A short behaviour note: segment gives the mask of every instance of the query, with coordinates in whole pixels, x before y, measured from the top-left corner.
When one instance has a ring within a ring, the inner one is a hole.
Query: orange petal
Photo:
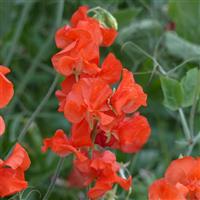
[[[85,156],[80,152],[73,146],[72,146],[71,142],[67,137],[64,131],[60,129],[56,131],[54,136],[52,138],[48,138],[44,139],[43,143],[45,144],[43,146],[41,151],[46,152],[49,147],[53,152],[62,157],[64,157],[70,154],[70,153],[74,153],[77,157],[78,159],[83,160],[85,159]]]
[[[108,29],[109,28],[101,28],[103,39],[102,46],[108,47],[108,46],[112,45],[112,44],[117,36],[117,34],[118,34],[116,30],[112,28]]]
[[[172,161],[165,173],[165,177],[170,183],[175,184],[179,182],[180,183],[184,183],[188,181],[189,174],[191,173],[193,169],[197,164],[197,160],[190,156],[186,156],[188,157],[185,157]]]
[[[92,145],[91,136],[91,130],[87,121],[86,120],[82,120],[80,123],[74,124],[72,126],[72,136],[71,140],[74,146],[77,147],[86,147],[86,146],[90,147]]]
[[[20,169],[14,170],[10,168],[0,168],[0,197],[3,198],[3,197],[11,195],[21,191],[27,188],[28,184],[24,179],[24,172]]]
[[[120,61],[113,55],[115,54],[109,53],[107,57],[105,59],[102,65],[102,68],[100,73],[100,77],[104,80],[109,84],[112,84],[117,82],[118,81],[119,81],[121,74],[122,69],[122,65]]]
[[[86,20],[88,18],[87,15],[88,7],[86,6],[80,6],[76,12],[72,15],[70,22],[71,22],[72,26],[76,26],[80,20]]]
[[[3,108],[4,107],[9,103],[13,96],[14,92],[12,81],[11,83],[1,72],[0,75],[0,108]]]
[[[142,147],[147,141],[150,135],[150,131],[151,131],[149,124],[146,118],[140,115],[138,115],[130,118],[126,119],[126,121],[122,123],[118,130],[117,134],[119,139],[120,147],[120,148],[123,152],[130,153],[136,152],[140,150]]]
[[[112,189],[112,185],[111,183],[101,182],[97,182],[94,187],[89,190],[88,193],[89,198],[94,199],[100,198],[101,197],[108,191]]]
[[[143,91],[141,87],[137,84],[136,84],[132,73],[126,69],[123,69],[123,76],[122,80],[119,85],[116,91],[113,95],[111,99],[111,103],[113,107],[118,114],[126,113],[130,113],[134,112],[141,106],[145,106],[146,104],[146,100],[147,96]]]
[[[86,108],[84,104],[82,95],[81,90],[79,83],[75,84],[74,85],[71,92],[68,95],[66,99],[66,103],[64,109],[64,114],[65,116],[70,122],[75,123],[79,123],[85,116],[86,112]]]
[[[10,74],[10,69],[8,67],[1,65],[0,66],[0,73],[2,73],[4,75],[8,74],[9,72]]]
[[[187,200],[185,196],[184,198],[184,195],[180,193],[178,189],[173,185],[172,185],[164,179],[160,179],[156,181],[149,187],[149,191],[148,194],[149,200]]]
[[[17,143],[11,154],[8,158],[4,163],[6,166],[10,166],[13,169],[21,168],[23,170],[27,170],[29,168],[31,161],[30,163],[30,159],[25,149],[18,143]]]

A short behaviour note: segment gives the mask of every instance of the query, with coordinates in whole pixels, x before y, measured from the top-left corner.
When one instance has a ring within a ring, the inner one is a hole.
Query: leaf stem
[[[40,112],[46,103],[53,92],[57,84],[59,76],[59,74],[57,74],[54,79],[54,80],[51,85],[47,93],[44,97],[41,102],[33,113],[31,117],[29,119],[20,133],[17,139],[18,142],[21,142],[27,132],[28,129],[36,117]]]
[[[59,177],[60,172],[61,172],[64,161],[64,158],[60,158],[60,159],[57,165],[55,173],[52,179],[47,191],[42,200],[48,200],[48,199],[52,192],[55,186],[57,178]]]
[[[189,129],[189,127],[187,123],[185,115],[182,109],[183,108],[179,108],[178,110],[180,117],[184,132],[185,135],[187,140],[191,143],[192,143],[193,139],[193,138]]]

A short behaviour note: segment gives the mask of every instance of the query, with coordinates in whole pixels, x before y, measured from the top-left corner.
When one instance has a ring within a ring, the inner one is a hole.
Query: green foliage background
[[[125,66],[134,72],[135,78],[143,87],[148,96],[148,106],[139,111],[148,118],[152,128],[152,133],[150,139],[140,153],[128,155],[117,152],[118,162],[130,162],[129,168],[134,180],[133,192],[128,199],[143,200],[147,199],[147,188],[154,180],[161,177],[171,160],[178,158],[180,154],[185,155],[190,147],[185,138],[181,124],[178,110],[182,107],[194,136],[200,129],[200,121],[199,114],[200,110],[199,101],[200,75],[199,71],[200,49],[200,0],[194,0],[74,0],[0,0],[0,63],[9,66],[13,72],[8,76],[15,84],[15,96],[10,105],[1,112],[5,116],[7,127],[5,135],[0,138],[0,157],[4,158],[12,145],[16,140],[33,113],[41,102],[55,79],[56,74],[51,65],[51,56],[58,51],[55,46],[54,39],[55,30],[62,25],[67,24],[72,13],[81,5],[87,5],[91,7],[100,6],[110,11],[118,19],[119,29],[119,35],[114,45],[107,49],[101,49],[103,57],[112,50]],[[35,117],[21,143],[25,146],[31,158],[32,164],[27,174],[30,188],[15,199],[41,199],[46,191],[56,167],[59,158],[50,152],[42,155],[41,151],[42,139],[53,134],[56,129],[61,128],[68,131],[70,126],[61,113],[56,112],[58,104],[55,96],[51,95],[49,99],[45,101],[41,111]],[[67,157],[61,175],[51,196],[50,200],[67,200],[86,199],[84,190],[80,190],[69,188],[66,183],[66,178],[71,168],[72,157]],[[166,31],[166,25],[173,21],[176,25],[176,31]],[[200,146],[198,140],[191,154],[195,156],[199,155]],[[119,199],[124,199],[128,193],[118,190]]]

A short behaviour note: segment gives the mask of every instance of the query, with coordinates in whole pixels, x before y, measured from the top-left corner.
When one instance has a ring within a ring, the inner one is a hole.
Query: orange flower
[[[81,74],[81,73],[92,74],[96,74],[99,70],[98,66],[97,65],[99,61],[99,51],[97,45],[93,42],[87,42],[83,44],[85,45],[80,45],[79,46],[80,42],[79,40],[75,40],[63,50],[59,52],[52,57],[52,63],[56,71],[61,74],[65,76],[69,76],[73,74],[77,76]]]
[[[130,177],[127,179],[120,177],[117,173],[120,169],[120,165],[116,162],[116,158],[114,154],[112,152],[108,151],[100,152],[96,151],[92,151],[92,157],[93,158],[82,161],[78,160],[75,160],[74,165],[76,171],[77,169],[79,173],[76,173],[76,179],[78,179],[77,175],[78,177],[79,175],[79,181],[82,180],[82,184],[85,186],[89,185],[91,182],[95,181],[95,185],[88,192],[88,194],[89,198],[94,199],[102,197],[106,192],[112,189],[113,184],[117,183],[118,184],[127,191],[131,186],[132,178]]]
[[[17,143],[12,153],[8,158],[8,159],[4,161],[0,160],[0,197],[3,197],[8,196],[21,191],[27,188],[28,184],[25,180],[24,173],[29,167],[30,165],[30,160],[28,155],[24,148],[19,144]]]
[[[158,196],[165,191],[168,196],[173,196],[175,192],[178,195],[182,198],[176,198],[177,199],[192,200],[196,200],[200,199],[200,158],[196,159],[190,156],[186,156],[188,157],[181,158],[173,161],[172,162],[166,171],[166,172],[163,180],[161,184],[159,181],[155,181],[150,188],[149,191],[150,200],[155,200],[157,199],[152,197],[157,196]],[[167,197],[162,196],[161,200],[165,200]],[[176,199],[174,195],[174,200]],[[160,190],[156,189],[155,188],[160,188],[158,189]]]
[[[89,31],[90,29],[93,35],[94,34],[95,34],[97,39],[98,42],[99,40],[100,45],[105,46],[110,46],[114,41],[117,35],[117,31],[116,30],[112,28],[108,28],[104,27],[96,20],[92,18],[87,16],[88,8],[87,6],[80,6],[79,8],[73,15],[70,22],[71,22],[72,26],[75,27],[80,26],[80,24],[84,22],[88,22]],[[90,24],[91,24],[94,23],[98,24],[98,26],[97,28],[92,30]]]
[[[164,179],[159,179],[152,184],[149,189],[149,200],[186,200],[185,196],[173,185],[168,182]]]
[[[121,62],[116,58],[114,54],[109,53],[99,68],[99,56],[99,46],[111,46],[117,35],[116,29],[104,27],[103,23],[87,15],[88,11],[88,7],[82,5],[73,15],[70,21],[72,26],[65,26],[59,29],[56,33],[55,39],[57,47],[62,50],[52,57],[52,63],[56,71],[65,76],[65,80],[61,84],[61,89],[56,92],[59,103],[58,112],[64,112],[65,118],[72,123],[71,134],[69,138],[66,135],[63,130],[57,130],[53,137],[45,139],[42,149],[44,152],[49,148],[55,153],[61,156],[66,156],[72,153],[76,155],[72,172],[69,177],[69,185],[77,185],[81,187],[94,183],[94,185],[88,192],[89,199],[96,199],[101,197],[108,191],[112,189],[114,183],[116,183],[126,190],[131,187],[132,177],[125,178],[119,177],[120,166],[117,162],[114,154],[109,151],[96,151],[93,142],[103,147],[109,147],[120,150],[127,153],[133,153],[139,151],[149,138],[150,132],[150,127],[145,117],[135,113],[139,107],[146,105],[146,95],[143,91],[140,85],[136,83],[131,72],[123,68]],[[121,77],[122,72],[122,79],[117,89],[112,91],[112,84],[118,83]]]
[[[115,123],[112,124],[114,125],[110,127],[110,129],[104,131],[100,129],[100,130],[97,135],[95,143],[98,144],[103,147],[107,146],[111,147],[115,149],[119,149],[123,152],[128,153],[135,153],[139,151],[147,141],[150,135],[151,130],[148,122],[146,118],[142,116],[137,113],[131,117],[124,117],[124,116],[117,119]]]
[[[71,122],[73,123],[77,123],[81,121],[83,119],[87,119],[87,121],[91,124],[93,124],[93,120],[98,119],[102,124],[106,124],[113,120],[113,118],[105,114],[104,111],[106,111],[110,109],[107,103],[109,97],[111,96],[112,92],[111,88],[109,86],[106,82],[99,78],[81,78],[78,83],[74,84],[72,90],[68,95],[66,99],[66,102],[64,110],[65,117]]]

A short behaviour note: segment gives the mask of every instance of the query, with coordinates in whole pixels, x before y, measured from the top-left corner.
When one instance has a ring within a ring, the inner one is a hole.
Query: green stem
[[[192,142],[193,139],[190,132],[189,127],[188,125],[183,111],[182,108],[179,108],[178,110],[180,117],[183,128],[186,138],[189,142]]]
[[[195,87],[195,92],[193,102],[192,107],[190,111],[190,114],[189,123],[192,136],[194,136],[194,124],[195,118],[194,120],[195,116],[196,109],[198,102],[198,98],[200,91],[199,87],[200,83],[200,72],[198,69],[197,83]]]
[[[63,164],[64,162],[64,158],[60,158],[60,159],[57,165],[55,173],[52,179],[47,191],[42,200],[48,200],[48,199],[52,192],[55,186],[57,178],[58,178],[62,169]]]
[[[34,2],[35,1],[24,1],[26,2],[22,11],[21,16],[16,26],[17,28],[12,40],[11,44],[12,44],[11,48],[8,53],[4,63],[4,65],[9,66],[11,62],[16,49],[17,44],[24,27],[25,24],[28,18],[27,16]]]
[[[30,126],[35,119],[36,117],[40,112],[45,105],[49,98],[52,94],[57,84],[58,78],[59,78],[59,74],[57,74],[54,79],[54,80],[51,85],[48,91],[44,97],[41,102],[36,109],[32,114],[31,116],[20,133],[18,137],[14,143],[13,143],[9,149],[8,153],[6,155],[6,159],[9,156],[12,151],[12,150],[14,146],[17,142],[21,142],[26,134]]]
[[[57,84],[59,76],[59,74],[57,74],[54,79],[54,80],[49,89],[47,93],[44,97],[43,99],[36,109],[33,113],[31,117],[29,119],[20,133],[17,140],[19,142],[21,142],[27,132],[28,129],[37,116],[45,105],[49,98],[52,94]]]
[[[194,139],[192,144],[190,145],[188,150],[186,154],[187,155],[189,156],[189,154],[190,156],[194,147],[198,142],[200,139],[200,132],[199,132]]]

